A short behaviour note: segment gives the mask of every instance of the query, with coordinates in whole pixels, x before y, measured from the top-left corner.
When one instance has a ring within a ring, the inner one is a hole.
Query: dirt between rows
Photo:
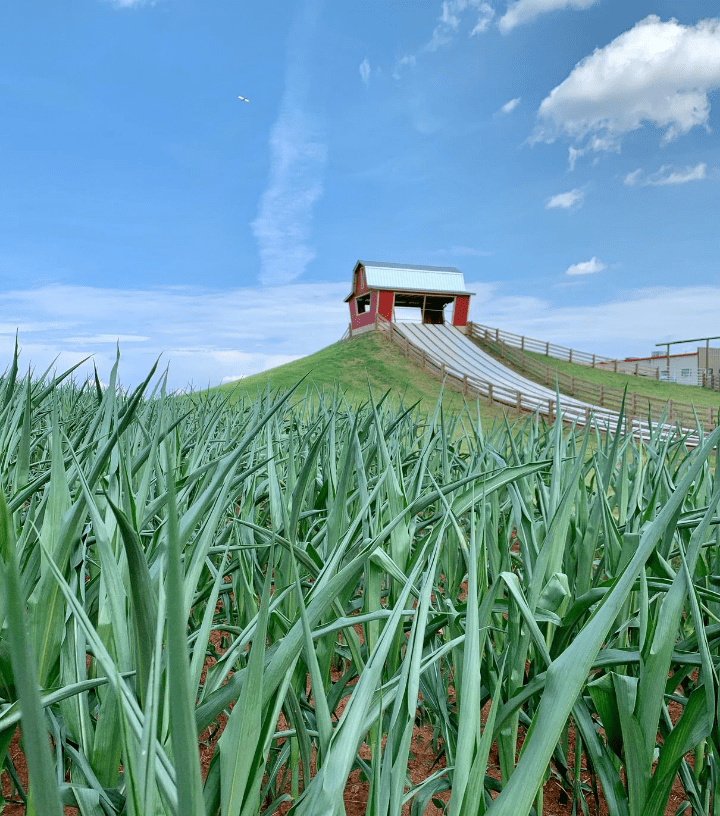
[[[444,755],[437,753],[433,746],[433,732],[429,726],[416,726],[413,731],[410,760],[406,771],[413,786],[418,784],[445,765]],[[361,778],[359,770],[355,770],[350,775],[344,790],[344,803],[347,816],[365,816],[369,789],[369,784]],[[572,803],[558,781],[552,777],[543,790],[543,813],[547,816],[572,816]],[[216,728],[202,734],[199,748],[201,765],[204,778],[226,720],[223,715]],[[27,768],[20,744],[20,730],[17,729],[8,752],[17,772],[20,783],[27,789]],[[428,816],[441,816],[445,813],[443,807],[450,799],[450,790],[437,794],[423,812]],[[684,799],[682,787],[677,778],[665,811],[665,816],[673,816]],[[594,797],[589,793],[586,797],[589,816],[611,816],[600,790],[600,808],[596,811]],[[16,800],[8,802],[0,812],[4,816],[25,816],[25,806]],[[497,750],[494,745],[490,755],[488,775],[500,779]],[[11,797],[12,790],[9,775],[2,771],[2,796],[7,799]],[[568,765],[573,766],[571,758],[574,753],[574,734],[571,728],[569,736]],[[64,807],[64,816],[79,816],[78,808]],[[369,747],[364,743],[359,754],[366,759],[370,758]],[[284,803],[277,812],[282,816],[289,811],[291,803]],[[283,716],[278,724],[278,730],[288,729]],[[589,783],[589,775],[586,770],[580,778],[583,783]],[[403,816],[409,816],[410,808],[408,803],[403,809]],[[335,713],[339,717],[342,712],[343,704]]]
[[[431,726],[414,726],[407,775],[413,787],[446,766],[441,741],[435,740]],[[344,803],[347,816],[365,816],[370,784],[363,779],[359,770],[354,770],[349,776],[344,793]],[[557,778],[553,774],[543,789],[543,812],[545,816],[572,816],[573,804]],[[200,735],[198,747],[203,780],[206,775],[218,741],[228,719],[222,713],[216,723]],[[3,799],[12,799],[0,811],[1,816],[24,816],[25,808],[13,791],[9,775],[4,769],[0,775]],[[27,767],[20,743],[20,728],[15,733],[8,752],[23,788],[27,790]],[[424,816],[443,816],[451,791],[435,794],[425,809]],[[673,816],[685,798],[680,780],[676,778],[671,795],[664,812],[666,816]],[[589,816],[611,816],[600,789],[599,806],[597,810],[594,797],[589,791],[585,797]],[[488,775],[500,780],[497,746],[493,744],[489,758]],[[216,654],[223,654],[226,634],[219,630],[214,630],[210,637]],[[575,731],[570,727],[568,738],[568,768],[574,767]],[[671,700],[667,706],[674,723],[681,716],[682,706]],[[344,697],[333,714],[335,721],[339,720],[349,697]],[[216,658],[207,656],[202,677],[203,683],[208,668],[216,662]],[[76,807],[64,807],[64,816],[81,816]],[[360,757],[370,760],[370,750],[365,742],[360,748]],[[286,731],[289,725],[281,713],[277,731]],[[276,812],[283,816],[290,810],[292,803],[283,803]],[[585,768],[579,781],[589,787],[590,775]],[[342,674],[342,670],[334,670],[330,679],[335,683]],[[481,713],[481,722],[485,722],[490,704],[488,702]],[[410,802],[403,807],[403,816],[410,816]],[[518,750],[522,747],[523,733],[518,737]],[[310,693],[309,678],[306,692]],[[290,793],[288,784],[284,792]],[[311,771],[316,771],[312,762]]]

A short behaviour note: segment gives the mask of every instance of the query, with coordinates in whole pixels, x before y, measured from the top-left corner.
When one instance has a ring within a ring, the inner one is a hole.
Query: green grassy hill
[[[374,332],[370,332],[336,343],[311,355],[292,362],[220,387],[223,391],[234,389],[240,394],[253,395],[269,386],[273,389],[288,389],[306,375],[311,388],[328,393],[337,385],[348,401],[357,404],[368,399],[368,385],[376,399],[391,388],[391,400],[409,405],[419,401],[423,408],[430,410],[435,407],[441,391],[441,383],[429,376],[404,357],[398,348],[385,338]],[[519,416],[516,411],[480,402],[480,414],[485,425],[507,413],[511,421]],[[463,408],[462,394],[447,390],[442,397],[445,409],[456,412]]]

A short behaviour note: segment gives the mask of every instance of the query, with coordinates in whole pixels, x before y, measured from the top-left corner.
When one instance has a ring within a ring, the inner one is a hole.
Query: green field
[[[171,397],[143,385],[129,395],[115,389],[115,371],[106,390],[21,379],[13,366],[0,382],[0,749],[3,796],[10,813],[95,816],[251,816],[262,813],[343,816],[347,802],[374,816],[421,814],[516,816],[597,812],[600,803],[619,816],[664,816],[666,812],[716,813],[720,805],[717,674],[720,663],[720,477],[714,467],[720,428],[692,452],[679,439],[616,437],[590,427],[580,432],[526,417],[516,424],[484,428],[468,413],[405,411],[396,403],[354,405],[320,393],[312,400],[217,391]],[[415,753],[431,752],[421,770]]]

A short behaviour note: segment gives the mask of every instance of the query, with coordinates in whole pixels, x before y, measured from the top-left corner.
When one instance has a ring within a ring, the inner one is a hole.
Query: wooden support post
[[[573,351],[571,348],[569,351],[569,362],[573,363],[572,354],[573,356]]]
[[[518,412],[522,412],[522,404],[521,400],[522,396],[521,392],[517,391],[516,394],[516,408]]]
[[[525,349],[525,336],[521,336],[521,350],[524,351]]]
[[[599,403],[601,406],[604,405],[604,387],[602,384],[600,387]]]
[[[463,394],[467,394],[468,390],[468,380],[467,373],[463,373]]]
[[[571,386],[570,390],[571,392],[571,396],[575,396],[575,376],[571,377]]]
[[[554,421],[554,413],[553,415],[554,402],[552,399],[548,399],[548,413],[549,421],[552,422]]]
[[[492,383],[488,383],[488,396],[489,404],[492,405],[493,403],[493,387]]]
[[[586,425],[589,424],[590,420],[590,407],[586,405],[585,410],[585,421]]]
[[[546,345],[545,354],[547,356],[549,356],[549,341],[547,341],[545,345]]]
[[[592,356],[592,367],[595,368],[596,366],[596,356],[594,353]]]
[[[617,373],[617,360],[614,360],[614,372]]]
[[[426,355],[425,350],[422,350],[421,362],[421,366],[424,370],[426,366]]]
[[[672,400],[668,400],[668,421],[672,423],[673,419],[673,402]]]

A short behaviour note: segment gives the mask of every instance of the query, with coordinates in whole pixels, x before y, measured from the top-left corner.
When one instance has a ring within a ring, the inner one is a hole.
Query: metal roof
[[[359,260],[355,268],[360,264],[365,268],[366,283],[369,289],[433,292],[460,294],[473,294],[466,291],[463,273],[454,267],[437,267],[367,261]]]

